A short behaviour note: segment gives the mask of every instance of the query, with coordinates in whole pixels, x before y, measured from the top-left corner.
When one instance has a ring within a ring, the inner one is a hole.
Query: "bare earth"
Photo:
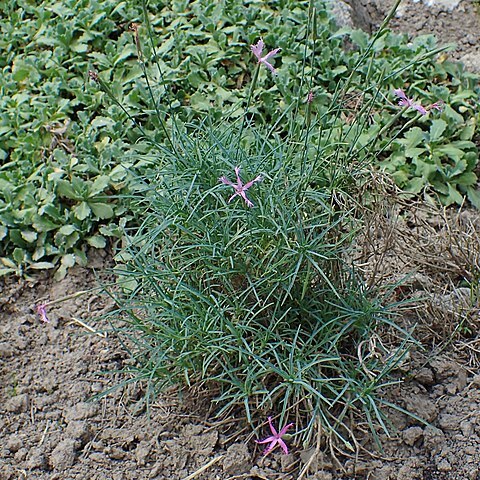
[[[392,439],[380,433],[384,451],[376,449],[364,425],[357,425],[359,450],[355,456],[322,442],[320,449],[306,452],[294,447],[289,455],[273,454],[264,458],[241,418],[217,424],[208,419],[208,400],[196,392],[191,398],[173,389],[157,399],[146,414],[139,386],[131,385],[117,389],[99,400],[91,401],[91,397],[126,379],[118,374],[104,375],[130,363],[129,356],[106,321],[97,319],[112,307],[112,300],[94,292],[69,298],[48,308],[50,323],[41,323],[33,308],[41,301],[52,301],[84,291],[97,284],[97,275],[104,282],[108,281],[109,258],[92,251],[88,270],[75,267],[63,281],[55,282],[44,273],[31,281],[3,280],[0,286],[0,480],[26,479],[57,480],[142,480],[212,479],[296,480],[302,467],[315,454],[303,478],[310,480],[354,479],[387,480],[480,480],[480,376],[478,371],[480,348],[480,307],[460,280],[480,266],[480,213],[472,210],[444,214],[412,205],[412,210],[397,209],[388,219],[375,225],[370,234],[382,248],[370,251],[369,261],[374,263],[380,250],[386,270],[377,273],[392,278],[416,271],[398,295],[426,297],[417,311],[408,311],[401,320],[406,328],[418,322],[417,336],[426,348],[415,348],[396,374],[405,381],[385,394],[401,406],[425,420],[428,425],[402,414],[391,412]],[[435,32],[443,42],[460,41],[459,57],[478,50],[480,31],[472,2],[463,1],[463,11],[434,15],[421,3],[410,3],[407,12],[392,25],[410,32]]]

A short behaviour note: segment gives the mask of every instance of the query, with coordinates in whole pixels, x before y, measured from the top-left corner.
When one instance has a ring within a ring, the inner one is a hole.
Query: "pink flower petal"
[[[243,190],[239,192],[239,195],[243,198],[249,208],[253,207],[254,205],[248,198]]]
[[[272,73],[272,74],[276,75],[276,71],[274,67],[267,61],[263,59],[261,59],[260,62],[261,63],[265,65]]]
[[[427,114],[427,110],[420,104],[412,104],[411,107],[419,112],[423,115],[425,115]]]
[[[278,442],[279,444],[283,450],[285,454],[287,454],[289,453],[288,448],[284,441],[280,438],[279,437]]]
[[[46,309],[46,304],[40,304],[36,306],[36,313],[40,316],[40,320],[44,322],[45,323],[50,323],[50,322],[47,316]]]
[[[267,53],[262,59],[264,61],[270,60],[269,59],[274,57],[277,53],[281,51],[280,47],[275,49]]]
[[[250,47],[253,53],[259,61],[261,59],[263,48],[264,50],[264,43],[262,39],[260,39],[256,45],[251,45],[251,47]]]
[[[262,440],[255,440],[255,442],[259,444],[263,444],[272,442],[276,441],[276,438],[272,436]]]
[[[279,434],[280,437],[284,435],[287,431],[289,429],[294,426],[294,423],[289,423],[291,424],[288,424],[282,428]]]
[[[398,88],[400,89],[394,89],[394,94],[398,97],[404,100],[408,100],[407,99],[405,92],[402,89]]]
[[[223,176],[219,178],[219,181],[224,184],[231,186],[235,192],[228,201],[229,202],[238,195],[242,197],[248,207],[253,207],[254,205],[248,198],[245,192],[256,182],[261,180],[261,176],[258,176],[254,179],[248,182],[244,186],[240,176],[240,167],[236,166],[234,169],[237,180],[236,184],[230,181],[227,177]]]
[[[249,188],[256,182],[258,182],[262,180],[262,177],[259,175],[254,179],[246,183],[243,188],[245,189],[245,190]]]
[[[278,434],[278,433],[274,426],[272,421],[272,417],[270,415],[268,418],[269,425],[271,432],[274,434],[275,438]]]
[[[224,176],[223,176],[219,178],[219,181],[225,184],[232,186],[234,185],[229,179]]]

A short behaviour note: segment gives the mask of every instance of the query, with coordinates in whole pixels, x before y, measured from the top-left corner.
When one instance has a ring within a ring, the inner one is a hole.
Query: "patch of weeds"
[[[13,273],[21,274],[28,269],[50,268],[61,265],[56,274],[58,279],[75,263],[86,264],[85,251],[87,245],[103,249],[108,237],[119,236],[118,227],[124,212],[115,200],[115,194],[121,187],[127,173],[117,160],[121,151],[125,154],[125,139],[129,137],[119,114],[110,108],[110,118],[98,116],[103,94],[85,88],[86,72],[96,50],[106,50],[114,64],[126,60],[132,51],[129,35],[118,31],[118,24],[139,14],[138,8],[115,2],[70,1],[54,4],[47,2],[37,5],[21,0],[2,2],[0,23],[3,34],[0,43],[0,64],[2,68],[0,110],[0,155],[2,162],[0,169],[0,274]]]

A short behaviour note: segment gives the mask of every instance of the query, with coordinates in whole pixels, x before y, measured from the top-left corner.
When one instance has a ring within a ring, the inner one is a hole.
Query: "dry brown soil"
[[[118,389],[97,401],[91,401],[91,397],[122,381],[122,375],[103,373],[119,370],[130,362],[129,356],[106,321],[98,318],[113,306],[109,298],[96,292],[75,296],[97,284],[97,276],[108,282],[108,260],[97,253],[91,255],[88,269],[73,268],[64,280],[55,283],[46,273],[28,281],[9,279],[0,284],[0,480],[27,479],[56,480],[213,479],[294,480],[305,463],[315,454],[305,478],[311,480],[352,479],[391,480],[425,479],[480,480],[480,376],[477,371],[480,348],[478,303],[473,302],[469,290],[458,286],[460,277],[477,263],[480,246],[474,229],[480,229],[480,213],[468,211],[447,218],[435,213],[420,214],[398,211],[377,232],[373,227],[375,240],[390,246],[381,253],[383,265],[391,265],[383,275],[401,275],[409,271],[415,272],[402,295],[428,295],[416,313],[410,311],[403,320],[406,326],[418,321],[418,332],[426,349],[415,349],[396,374],[405,382],[386,393],[400,405],[427,421],[428,425],[404,415],[392,412],[392,438],[383,437],[383,451],[374,448],[362,425],[358,425],[359,452],[352,456],[322,445],[318,452],[293,448],[290,455],[273,454],[264,458],[241,420],[233,418],[219,425],[208,421],[208,403],[173,390],[157,398],[147,416],[138,386],[132,385]],[[421,4],[412,4],[418,8],[416,22],[407,22],[410,28],[442,33],[443,42],[449,33],[465,29],[468,20],[448,17],[422,18],[426,11]],[[68,298],[48,308],[50,323],[41,323],[33,307],[42,301]],[[369,257],[374,262],[381,248]],[[478,38],[479,32],[466,32],[465,37],[470,34]]]

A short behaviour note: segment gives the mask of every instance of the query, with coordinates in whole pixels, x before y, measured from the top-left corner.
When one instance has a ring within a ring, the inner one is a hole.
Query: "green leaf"
[[[74,190],[72,186],[68,181],[64,180],[60,180],[57,185],[57,192],[59,195],[70,199],[76,200],[80,199],[78,193]]]
[[[472,172],[464,172],[459,176],[455,179],[455,183],[459,185],[466,186],[475,186],[477,182],[478,179],[476,174]]]
[[[112,118],[105,117],[101,116],[96,116],[91,122],[91,126],[97,128],[108,126],[113,126],[115,122]]]
[[[88,217],[91,212],[91,210],[89,206],[90,205],[85,202],[81,202],[81,203],[73,208],[73,210],[75,217],[79,220],[83,220]]]
[[[60,265],[56,272],[55,271],[54,279],[58,281],[63,279],[66,275],[68,268],[70,268],[75,265],[75,255],[71,254],[67,254],[62,256]]]
[[[475,117],[471,117],[467,122],[465,127],[461,130],[460,137],[461,140],[471,140],[473,137],[475,133],[476,127],[476,121]]]
[[[0,225],[0,241],[4,238],[5,238],[8,232],[8,228],[6,226]]]
[[[433,173],[437,171],[437,166],[431,163],[425,162],[419,159],[418,158],[415,162],[416,167],[415,174],[415,175],[423,177],[424,179],[428,179]]]
[[[55,265],[53,263],[49,262],[34,262],[29,265],[30,268],[35,269],[50,269],[55,267]]]
[[[452,184],[448,184],[448,198],[453,202],[460,205],[463,203],[463,197],[458,191]]]
[[[426,152],[427,151],[423,148],[419,148],[415,147],[417,148],[407,148],[405,151],[405,157],[410,158],[417,158]]]
[[[115,166],[112,170],[109,175],[110,181],[115,182],[119,182],[123,180],[124,180],[127,175],[128,171],[128,168],[130,168],[132,164],[130,163],[126,163]]]
[[[106,240],[103,236],[97,235],[93,235],[95,236],[88,237],[86,240],[89,245],[95,248],[101,248],[101,249],[105,248],[106,244]]]
[[[66,236],[70,235],[78,229],[73,225],[65,225],[58,229],[58,233],[62,234],[62,235]]]
[[[364,49],[368,46],[369,38],[367,34],[362,30],[357,29],[350,32],[350,37],[353,43],[360,47],[360,48]]]
[[[85,252],[77,248],[74,248],[73,250],[75,255],[76,263],[77,264],[83,267],[87,266],[88,264],[88,260],[86,256]]]
[[[4,276],[8,275],[12,273],[18,273],[17,270],[19,269],[15,268],[10,268],[0,267],[0,276]]]
[[[19,265],[25,262],[26,260],[26,253],[23,249],[19,248],[16,248],[13,250],[12,257],[18,265]]]
[[[44,217],[42,217],[38,215],[37,214],[34,218],[33,225],[34,229],[38,232],[46,232],[57,229],[60,225]]]
[[[464,153],[463,151],[457,148],[450,144],[436,148],[436,151],[441,153],[447,156],[453,160],[455,161],[459,161],[462,157]]]
[[[416,194],[422,191],[426,184],[427,183],[425,179],[420,177],[413,177],[407,184],[405,188],[407,192]]]
[[[467,187],[467,197],[472,204],[473,205],[478,209],[480,210],[480,191],[476,189],[473,187]]]
[[[13,269],[15,272],[18,268],[18,265],[10,259],[5,257],[1,257],[0,260],[1,263],[10,269]]]
[[[88,196],[92,197],[102,192],[109,186],[110,182],[110,177],[106,175],[102,175],[98,177],[97,177],[95,181],[93,183],[90,189],[90,195]]]
[[[467,165],[465,161],[463,160],[459,160],[461,161],[456,162],[454,166],[453,167],[447,166],[443,168],[442,169],[447,179],[450,180],[456,176],[462,174],[465,170]]]
[[[194,93],[190,98],[190,103],[192,107],[200,111],[209,111],[212,107],[211,103],[205,95],[200,93]]]
[[[98,217],[102,219],[108,219],[113,217],[114,215],[114,211],[112,207],[111,206],[104,203],[93,203],[93,202],[89,204],[89,205],[94,214]]]
[[[447,126],[447,123],[441,119],[435,119],[434,121],[433,119],[430,129],[430,142],[436,142],[442,138],[442,135],[445,130]]]
[[[37,232],[31,231],[22,231],[21,234],[22,238],[26,241],[30,243],[32,243],[36,241],[38,235]]]
[[[425,135],[423,131],[418,127],[414,127],[409,131],[405,134],[404,138],[399,140],[399,144],[400,143],[405,146],[406,149],[416,147],[419,143],[424,141]]]

